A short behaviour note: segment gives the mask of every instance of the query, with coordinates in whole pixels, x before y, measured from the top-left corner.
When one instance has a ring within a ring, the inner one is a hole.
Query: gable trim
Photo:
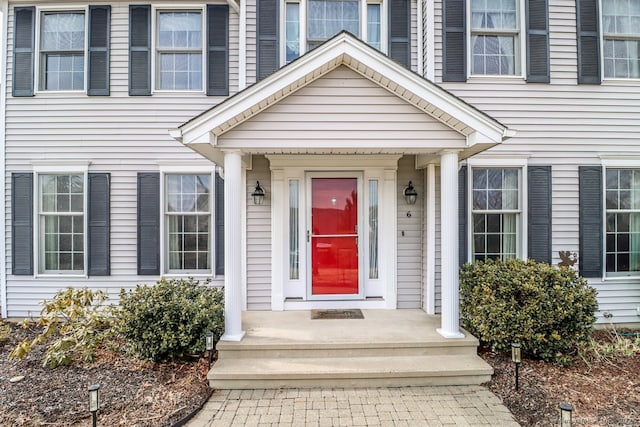
[[[476,133],[482,135],[484,140],[497,144],[511,135],[505,126],[469,104],[438,86],[401,66],[348,33],[343,32],[259,82],[196,117],[170,132],[172,136],[186,145],[201,143],[216,144],[217,139],[213,137],[221,135],[289,95],[343,65],[383,87],[454,130],[466,136]]]

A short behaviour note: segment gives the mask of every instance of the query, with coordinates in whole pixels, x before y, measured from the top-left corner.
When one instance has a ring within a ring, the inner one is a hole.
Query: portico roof
[[[259,114],[266,109],[339,67],[344,66],[392,93],[466,138],[466,150],[460,157],[466,157],[500,143],[516,133],[499,122],[441,87],[402,66],[347,32],[342,32],[313,50],[261,80],[169,132],[175,139],[215,161],[219,158],[219,150],[225,148],[220,143],[220,137],[240,124]],[[272,148],[276,149],[278,141],[274,141]]]

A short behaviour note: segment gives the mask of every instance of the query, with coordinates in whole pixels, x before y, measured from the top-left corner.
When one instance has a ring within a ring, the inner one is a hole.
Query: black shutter
[[[106,276],[110,275],[110,174],[106,173],[89,173],[88,179],[88,276]]]
[[[138,173],[137,216],[137,234],[138,275],[156,275],[160,274],[160,173]]]
[[[578,58],[578,83],[585,84],[600,84],[601,80],[600,69],[600,57],[598,0],[576,0],[577,14],[577,36]]]
[[[467,221],[467,166],[462,166],[458,173],[458,196],[459,236],[459,263],[461,267],[463,265],[468,261],[467,256],[467,231],[468,233]]]
[[[551,184],[551,166],[527,166],[528,214],[528,257],[538,262],[551,263],[551,224],[552,206],[551,193],[552,189]]]
[[[227,96],[229,93],[228,70],[228,60],[229,56],[228,35],[229,5],[207,5],[207,95],[214,95]]]
[[[579,266],[580,274],[585,277],[602,277],[603,271],[602,267],[603,247],[603,211],[602,200],[603,196],[602,175],[602,166],[579,166]]]
[[[410,69],[410,57],[411,53],[410,44],[410,32],[411,28],[410,19],[410,4],[409,0],[389,0],[389,56],[396,61]]]
[[[225,232],[224,223],[224,181],[217,172],[215,175],[215,253],[215,275],[224,275],[224,230]]]
[[[107,5],[89,6],[89,27],[88,31],[89,35],[88,50],[88,87],[87,94],[91,96],[99,95],[107,97],[110,93],[109,71],[110,61],[109,47],[110,43],[110,18],[111,6]]]
[[[465,18],[466,12],[465,0],[443,0],[443,81],[454,82],[462,82],[466,81],[466,41]]]
[[[279,30],[279,2],[276,0],[257,0],[257,78],[259,81],[279,68],[279,40],[278,36]]]
[[[13,79],[12,95],[15,97],[30,96],[34,96],[34,60],[35,26],[35,7],[16,7],[14,10],[14,36]]]
[[[537,83],[548,83],[550,79],[549,38],[548,9],[548,4],[547,0],[527,0],[526,4],[527,36],[527,81]]]
[[[143,96],[151,94],[151,9],[150,5],[129,5],[129,95],[136,96]]]
[[[33,173],[13,173],[11,184],[11,237],[12,259],[12,274],[17,275],[33,275]]]

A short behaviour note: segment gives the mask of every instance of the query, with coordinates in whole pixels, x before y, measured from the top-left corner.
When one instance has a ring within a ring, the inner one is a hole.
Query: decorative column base
[[[456,332],[446,331],[441,328],[437,328],[437,332],[443,337],[448,339],[465,338],[464,334],[460,332]]]

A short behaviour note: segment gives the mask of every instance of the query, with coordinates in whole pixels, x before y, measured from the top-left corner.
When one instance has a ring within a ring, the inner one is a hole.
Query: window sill
[[[633,86],[637,86],[640,82],[640,78],[636,79],[628,78],[611,78],[603,77],[602,82],[603,85],[614,85]]]
[[[84,272],[80,274],[66,273],[67,272],[61,273],[55,273],[49,272],[51,273],[37,273],[33,276],[37,279],[88,279],[88,276]]]
[[[509,76],[491,75],[472,75],[467,77],[467,82],[480,82],[487,83],[485,82],[498,83],[520,83],[525,84],[527,83],[525,77],[520,75]]]
[[[640,281],[640,275],[637,273],[633,275],[621,276],[604,276],[602,279],[603,282],[608,282],[608,281],[612,282],[617,281],[619,282],[624,281]]]

